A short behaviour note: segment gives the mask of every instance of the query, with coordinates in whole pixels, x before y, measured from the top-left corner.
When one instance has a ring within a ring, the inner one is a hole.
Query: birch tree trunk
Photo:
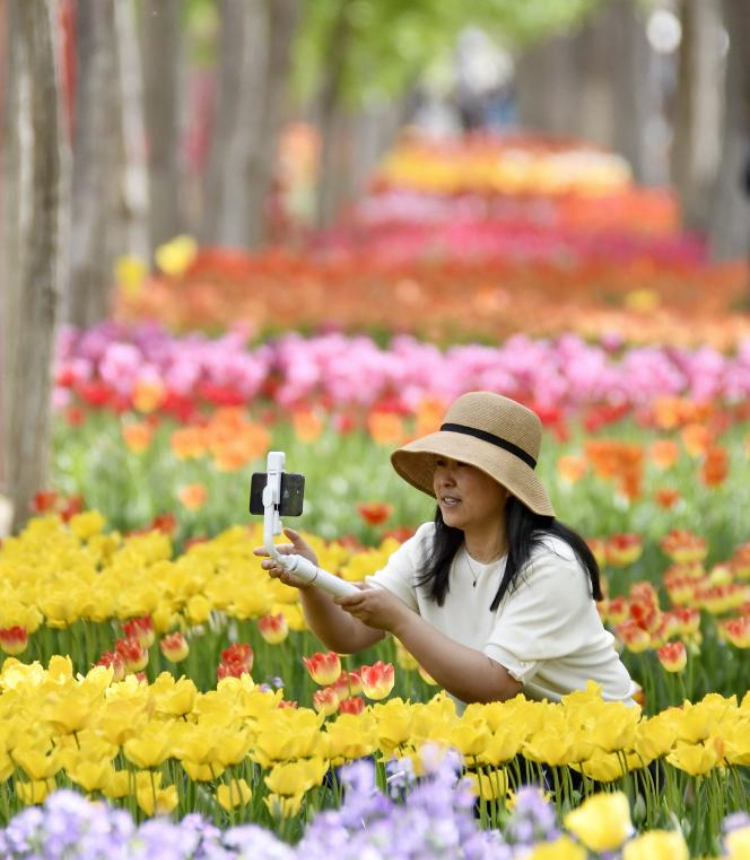
[[[147,131],[151,203],[150,210],[150,244],[155,247],[178,235],[182,229],[181,204],[180,109],[181,103],[180,68],[182,0],[144,0],[142,7],[142,22],[145,82],[145,110]]]
[[[120,137],[117,149],[120,163],[118,168],[119,180],[118,217],[121,224],[117,234],[122,243],[117,249],[117,253],[130,253],[146,261],[150,259],[148,166],[146,146],[146,131],[143,104],[142,58],[137,35],[135,8],[132,0],[118,0],[114,5],[115,53],[116,73],[118,88],[119,118],[118,128]]]
[[[716,175],[721,148],[720,139],[723,73],[720,36],[721,12],[719,0],[682,0],[681,9],[682,37],[680,47],[674,121],[674,142],[672,150],[672,176],[681,206],[683,226],[704,232],[708,223],[708,212],[705,204]]]
[[[61,197],[67,165],[61,136],[56,4],[51,0],[8,0],[11,22],[9,115],[4,183],[8,190],[7,209],[8,275],[3,312],[4,383],[2,393],[3,448],[5,489],[15,508],[14,528],[21,527],[28,517],[34,493],[47,486],[50,439],[50,396],[55,327],[60,285],[60,255]]]
[[[73,149],[71,247],[70,279],[65,297],[64,317],[77,327],[86,327],[108,316],[112,283],[113,239],[113,218],[117,193],[116,165],[118,104],[115,58],[114,6],[99,0],[79,0],[76,9],[76,40],[77,62]]]
[[[718,260],[746,257],[750,254],[750,199],[744,190],[742,180],[750,150],[750,54],[747,47],[750,42],[750,0],[722,0],[724,24],[730,40],[725,81],[725,101],[722,154],[713,194],[709,232],[709,239],[712,256]]]

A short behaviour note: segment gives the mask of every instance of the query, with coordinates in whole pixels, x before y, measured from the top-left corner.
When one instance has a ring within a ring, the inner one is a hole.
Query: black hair
[[[511,496],[507,500],[505,508],[505,531],[508,550],[503,578],[489,609],[495,611],[507,593],[517,588],[519,575],[534,549],[549,535],[559,538],[569,545],[588,574],[590,580],[592,597],[598,601],[604,597],[601,588],[599,567],[591,550],[582,537],[554,517],[536,514],[516,498]],[[435,537],[432,549],[425,563],[424,571],[418,581],[418,585],[427,587],[429,597],[442,607],[450,587],[450,575],[453,559],[464,541],[462,530],[445,525],[439,506],[435,515]]]

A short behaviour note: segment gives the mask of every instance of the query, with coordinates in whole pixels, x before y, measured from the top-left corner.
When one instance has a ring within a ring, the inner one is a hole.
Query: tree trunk
[[[117,233],[121,243],[117,249],[118,253],[130,253],[146,261],[150,259],[148,166],[146,146],[146,134],[143,104],[142,60],[137,34],[135,10],[132,0],[118,0],[114,5],[115,44],[118,91],[119,117],[118,173],[120,182],[118,203],[119,229]]]
[[[182,0],[144,0],[142,27],[143,33],[145,84],[145,109],[147,130],[149,165],[149,183],[151,196],[150,219],[151,246],[155,247],[178,235],[182,229],[181,205],[180,112],[181,99],[180,78],[181,24]]]
[[[524,50],[517,62],[516,85],[520,121],[523,126],[546,134],[581,139],[619,152],[630,162],[636,180],[659,179],[653,174],[644,132],[652,108],[651,55],[639,6],[632,0],[609,0],[576,30],[550,37]]]
[[[8,102],[9,119],[4,184],[8,190],[8,276],[3,315],[4,381],[2,410],[4,471],[6,492],[13,502],[15,514],[14,527],[19,528],[28,518],[34,493],[47,486],[50,439],[50,396],[55,326],[59,292],[61,198],[67,166],[61,136],[59,71],[57,57],[57,22],[54,0],[8,0],[14,37],[10,40],[11,86]]]
[[[79,0],[76,9],[76,39],[77,63],[73,150],[71,249],[70,279],[65,296],[64,316],[76,327],[87,327],[108,317],[112,281],[112,265],[114,253],[112,233],[116,185],[114,180],[117,148],[117,107],[119,102],[116,91],[113,5],[95,0]]]
[[[688,228],[705,232],[709,220],[705,203],[716,175],[720,153],[721,106],[723,101],[721,45],[720,41],[721,13],[719,0],[682,0],[681,7],[682,38],[680,48],[674,118],[674,141],[672,151],[672,176],[681,205],[683,225]]]
[[[268,203],[278,160],[278,142],[288,101],[288,85],[291,69],[292,47],[298,24],[300,11],[300,0],[265,0],[268,19],[268,43],[262,100],[262,115],[257,127],[257,137],[247,162],[246,177],[248,194],[247,243],[250,248],[259,247],[268,237],[269,218]]]
[[[666,168],[665,156],[649,148],[647,130],[655,111],[652,69],[653,54],[647,40],[643,13],[640,5],[632,0],[614,0],[605,8],[603,26],[607,27],[611,41],[610,61],[614,122],[612,147],[630,163],[636,181],[642,183],[655,183],[662,179]]]
[[[750,0],[723,0],[724,25],[730,39],[726,73],[722,155],[713,194],[709,232],[711,255],[719,261],[750,255],[750,199],[744,189],[742,179],[750,152],[750,54],[747,49],[750,39]]]
[[[225,213],[226,207],[227,187],[232,182],[236,183],[239,166],[230,156],[237,125],[238,111],[244,84],[243,65],[246,38],[245,27],[245,10],[242,3],[237,0],[218,0],[220,23],[218,48],[219,52],[219,67],[216,102],[208,161],[204,183],[201,234],[203,244],[227,244],[228,240],[225,228],[226,221],[232,219],[234,213]]]
[[[319,131],[321,140],[317,190],[316,225],[319,229],[327,229],[332,225],[351,192],[352,155],[351,125],[349,112],[343,104],[343,82],[348,59],[350,28],[348,17],[351,0],[339,0],[339,9],[328,39],[328,52],[329,60],[319,98]]]
[[[565,33],[549,37],[526,48],[518,57],[515,78],[519,120],[525,128],[545,134],[561,136],[578,135],[578,119],[580,100],[578,88],[576,46],[574,35]]]

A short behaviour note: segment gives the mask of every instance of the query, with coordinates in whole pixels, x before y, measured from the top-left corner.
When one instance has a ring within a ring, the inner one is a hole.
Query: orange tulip
[[[139,412],[148,413],[156,411],[162,404],[166,398],[167,394],[166,387],[160,379],[157,378],[153,379],[140,379],[136,384],[132,396],[133,407]]]
[[[711,439],[711,433],[707,426],[700,424],[688,424],[681,432],[681,436],[684,448],[690,456],[695,457],[705,454],[709,447]]]
[[[679,491],[672,488],[662,487],[664,488],[658,488],[655,492],[655,500],[659,506],[665,509],[670,509],[678,502],[681,497]]]
[[[123,425],[122,431],[123,439],[128,449],[134,453],[142,453],[150,447],[154,431],[152,426],[142,422]]]
[[[649,450],[650,459],[659,469],[668,469],[675,465],[679,457],[680,452],[677,443],[672,440],[664,439],[660,439],[651,443]]]
[[[382,524],[390,517],[394,507],[390,504],[382,502],[370,502],[368,503],[361,503],[357,505],[358,512],[362,518],[368,525],[375,526]]]
[[[324,423],[321,417],[316,413],[309,409],[295,410],[292,414],[292,423],[295,434],[299,441],[306,443],[310,443],[316,440],[322,432],[324,427]]]
[[[389,412],[374,410],[369,415],[367,419],[367,425],[368,431],[375,442],[382,445],[389,445],[398,444],[403,438],[405,434],[403,420],[399,415]]]
[[[729,471],[728,456],[725,449],[718,447],[712,447],[707,450],[705,459],[702,465],[701,476],[704,484],[709,487],[714,487],[723,483],[727,476]]]
[[[587,469],[587,462],[584,457],[571,455],[565,455],[558,458],[557,463],[557,468],[558,472],[563,479],[569,483],[573,484],[582,478]]]
[[[200,483],[184,485],[178,489],[178,498],[182,505],[187,509],[192,511],[199,510],[206,502],[208,495],[205,485]]]

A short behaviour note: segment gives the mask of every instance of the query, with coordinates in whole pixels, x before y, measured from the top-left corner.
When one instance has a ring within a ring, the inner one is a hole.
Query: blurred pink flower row
[[[406,336],[395,336],[387,348],[379,346],[371,337],[329,333],[307,338],[291,333],[258,345],[249,345],[246,332],[229,332],[214,340],[198,333],[178,338],[157,325],[124,326],[109,322],[85,331],[63,330],[58,343],[54,398],[59,408],[80,400],[93,406],[131,409],[138,389],[161,388],[173,398],[225,405],[249,404],[259,399],[272,400],[284,408],[319,403],[331,408],[385,404],[410,413],[427,397],[447,403],[462,392],[479,389],[494,390],[546,409],[570,413],[583,406],[603,403],[638,409],[661,397],[686,397],[697,402],[718,401],[735,405],[750,397],[750,341],[744,341],[734,355],[725,355],[707,346],[696,350],[658,346],[624,348],[614,336],[592,345],[575,335],[536,340],[518,334],[498,346],[458,345],[446,349]]]

